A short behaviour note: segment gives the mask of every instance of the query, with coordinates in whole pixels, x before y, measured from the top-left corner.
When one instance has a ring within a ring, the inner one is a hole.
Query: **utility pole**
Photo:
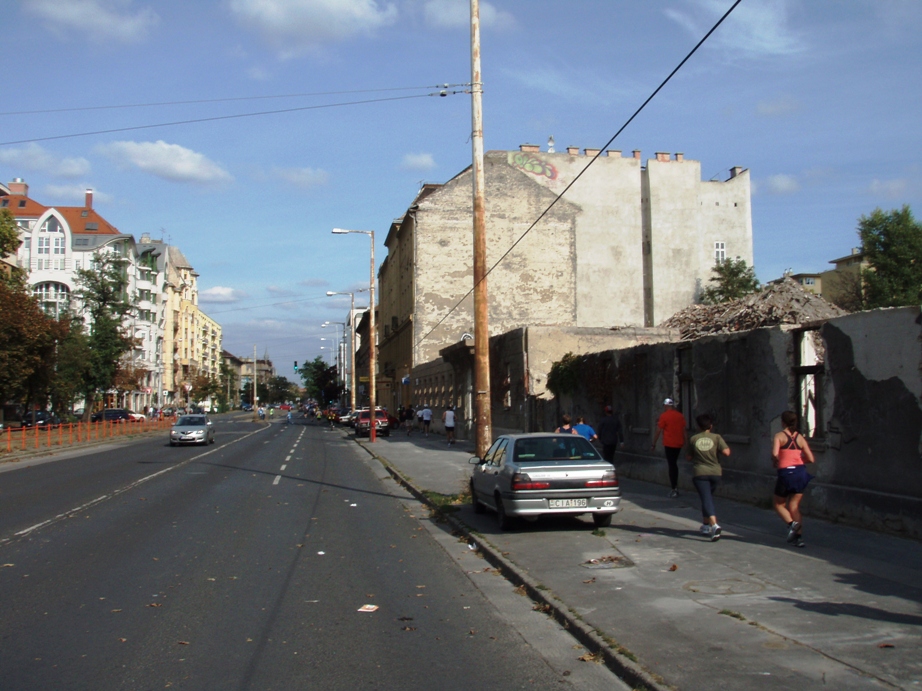
[[[257,388],[257,347],[254,343],[253,368],[252,393],[252,399],[253,421],[258,422],[258,413],[257,411],[258,407]]]
[[[474,372],[476,441],[476,454],[482,458],[492,443],[489,338],[488,298],[486,276],[486,236],[484,192],[485,182],[483,159],[484,155],[482,113],[482,83],[481,66],[479,0],[471,0],[471,60],[472,132],[473,230],[474,331],[475,339]]]

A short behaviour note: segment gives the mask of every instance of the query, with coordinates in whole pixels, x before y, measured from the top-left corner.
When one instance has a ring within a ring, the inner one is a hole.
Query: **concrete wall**
[[[664,397],[676,397],[690,425],[699,413],[709,412],[732,448],[731,458],[722,461],[725,475],[717,494],[768,506],[775,478],[771,460],[771,437],[781,429],[780,414],[785,410],[800,410],[805,403],[799,389],[813,362],[797,362],[801,340],[819,334],[816,398],[822,422],[810,440],[817,462],[811,470],[816,476],[802,505],[807,514],[922,538],[922,320],[919,307],[860,312],[809,328],[773,327],[739,334],[714,336],[688,343],[656,344],[585,355],[580,361],[582,386],[579,391],[556,402],[556,413],[586,414],[591,425],[596,423],[603,404],[610,403],[621,416],[626,431],[626,449],[616,460],[621,474],[667,485],[666,466],[661,451],[651,455],[649,446]],[[683,465],[680,485],[692,492],[689,469]],[[599,387],[604,388],[604,400],[599,400]]]

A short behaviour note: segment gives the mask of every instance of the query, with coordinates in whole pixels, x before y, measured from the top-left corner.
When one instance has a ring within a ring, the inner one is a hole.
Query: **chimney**
[[[743,168],[739,166],[735,166],[730,169],[730,177],[731,179],[736,177],[742,172]]]
[[[675,159],[678,163],[684,161],[684,153],[678,152],[675,155]]]
[[[87,189],[85,195],[85,209],[92,209],[93,195],[93,189]]]
[[[530,144],[520,144],[520,152],[529,152],[531,153],[540,151],[540,147],[538,145]]]
[[[641,159],[641,151],[639,150],[633,150],[632,154],[634,159],[639,160]]]
[[[586,148],[585,151],[586,156],[593,157],[597,156],[601,151],[600,149],[594,149]]]
[[[670,154],[663,152],[656,152],[655,156],[658,162],[670,162]]]
[[[575,147],[569,146],[567,148],[567,153],[572,156],[576,156],[579,155],[579,147]]]
[[[16,178],[8,185],[11,195],[28,196],[28,186],[22,178]]]
[[[620,158],[622,154],[621,150],[608,150],[606,154],[610,157],[616,157]]]

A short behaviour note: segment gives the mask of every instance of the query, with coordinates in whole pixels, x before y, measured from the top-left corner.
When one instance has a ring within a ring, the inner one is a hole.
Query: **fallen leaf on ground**
[[[677,564],[673,564],[669,567],[668,571],[672,572],[677,571],[678,567]]]
[[[365,604],[356,611],[361,612],[376,612],[379,608],[377,605]]]
[[[880,648],[894,648],[896,647],[892,644],[888,643],[882,643],[877,646]]]
[[[177,641],[177,644],[180,645],[189,645],[189,642],[187,641]]]
[[[162,607],[162,603],[151,603],[145,606],[148,607],[157,608]]]
[[[409,626],[405,626],[401,629],[404,631],[415,631],[417,630],[416,627]]]
[[[113,613],[118,613],[122,611],[122,609],[114,609],[110,611]]]
[[[596,578],[594,577],[587,580],[581,581],[585,584],[591,584],[595,582],[596,580]]]
[[[579,657],[578,656],[578,660],[586,662],[593,662],[600,663],[602,659],[602,656],[600,652],[595,653],[587,653]]]

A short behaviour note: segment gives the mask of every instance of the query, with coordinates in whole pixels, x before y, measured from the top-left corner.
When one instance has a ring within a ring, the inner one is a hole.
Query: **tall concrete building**
[[[485,156],[487,255],[490,329],[492,335],[531,325],[585,327],[654,326],[695,301],[709,279],[716,259],[739,257],[753,264],[749,171],[733,167],[725,181],[702,181],[700,162],[660,152],[643,166],[639,150],[627,156],[612,150],[593,160],[599,150],[571,148],[559,153],[543,152],[535,145],[523,145],[519,151],[490,151]],[[385,241],[388,253],[379,270],[379,383],[399,383],[411,376],[414,367],[438,359],[440,350],[473,332],[472,259],[472,181],[470,167],[444,184],[425,184],[406,212],[392,223]]]

